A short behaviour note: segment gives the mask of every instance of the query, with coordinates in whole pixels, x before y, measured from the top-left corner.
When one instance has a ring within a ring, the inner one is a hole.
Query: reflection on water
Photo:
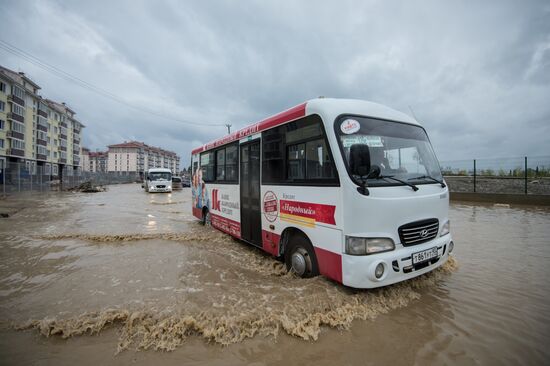
[[[15,360],[34,360],[24,349],[31,348],[46,359],[58,353],[85,355],[91,343],[98,354],[112,355],[114,351],[128,349],[172,350],[208,364],[218,361],[285,363],[364,363],[366,353],[372,363],[514,363],[543,363],[548,359],[549,327],[548,242],[550,219],[547,210],[454,204],[450,210],[459,268],[453,260],[440,270],[412,281],[373,291],[359,291],[343,287],[323,278],[299,279],[287,274],[282,263],[253,248],[196,223],[189,210],[189,190],[165,194],[146,194],[137,185],[111,186],[108,192],[93,194],[55,194],[21,200],[22,209],[11,217],[0,221],[0,318],[4,325],[0,355],[18,355]],[[87,337],[78,338],[83,346],[77,349],[55,344],[41,349],[33,338],[23,338],[29,332],[17,332],[5,328],[8,323],[22,329],[35,329],[45,336],[72,337],[78,335],[100,333],[109,340],[109,328],[118,329],[116,340],[96,344]],[[232,346],[222,350],[198,343],[193,339],[203,339]],[[148,361],[171,363],[162,352]],[[126,351],[115,358],[124,364]]]

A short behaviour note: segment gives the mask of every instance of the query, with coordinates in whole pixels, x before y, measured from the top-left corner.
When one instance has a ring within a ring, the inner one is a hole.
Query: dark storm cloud
[[[409,105],[428,130],[440,160],[482,157],[549,154],[550,109],[550,7],[547,2],[364,2],[235,2],[127,1],[105,2],[1,1],[0,23],[5,31],[2,38],[54,65],[115,94],[132,104],[178,118],[205,124],[230,122],[237,128],[319,95],[373,100],[409,113]],[[71,104],[87,127],[84,142],[94,149],[122,140],[137,139],[172,149],[181,154],[185,163],[193,146],[224,134],[225,127],[192,127],[158,118],[126,107],[62,80],[0,50],[1,64],[25,71],[43,87],[43,94]]]

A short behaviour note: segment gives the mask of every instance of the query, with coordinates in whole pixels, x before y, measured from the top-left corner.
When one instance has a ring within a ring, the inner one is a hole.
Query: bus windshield
[[[166,180],[170,180],[171,178],[171,173],[167,172],[152,172],[148,174],[148,176],[149,180],[153,181]]]
[[[355,144],[364,144],[369,146],[371,169],[375,165],[379,167],[381,176],[390,176],[413,184],[434,183],[434,179],[443,180],[439,164],[425,131],[422,127],[404,123],[394,122],[362,117],[350,116],[337,120],[335,129],[348,171],[349,167],[350,148]],[[383,179],[372,177],[367,180],[368,186],[377,186],[398,185],[402,184],[390,179]],[[360,177],[349,174],[356,183],[360,185]]]

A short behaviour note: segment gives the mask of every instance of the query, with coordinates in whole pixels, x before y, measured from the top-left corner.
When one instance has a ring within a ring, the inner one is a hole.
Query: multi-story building
[[[180,157],[176,153],[156,147],[150,146],[142,142],[136,141],[132,141],[108,146],[108,172],[118,172],[122,174],[129,173],[138,173],[141,175],[151,168],[166,168],[171,170],[175,174],[179,174]]]
[[[90,152],[88,148],[82,148],[81,158],[82,168],[84,171],[93,172],[100,172],[104,173],[107,172],[107,168],[108,152],[102,152],[98,151],[94,152]]]
[[[80,157],[81,167],[82,171],[86,172],[90,172],[91,171],[90,160],[90,151],[88,148],[82,147],[81,150]]]
[[[13,163],[20,163],[28,174],[38,174],[53,176],[62,175],[64,171],[71,176],[79,167],[79,156],[82,124],[74,118],[75,113],[64,105],[43,98],[37,93],[41,88],[22,72],[16,72],[0,66],[0,168],[5,167]]]
[[[58,165],[60,169],[65,169],[68,175],[72,175],[80,166],[80,149],[82,128],[85,126],[75,118],[75,112],[64,103],[59,103],[45,98],[45,103],[49,110],[48,119],[53,127],[53,131],[51,137],[54,143],[53,148],[52,161]]]

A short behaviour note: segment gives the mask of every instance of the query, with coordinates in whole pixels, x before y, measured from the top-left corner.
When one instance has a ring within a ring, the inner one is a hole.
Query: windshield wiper
[[[408,179],[409,180],[426,179],[427,179],[431,180],[440,184],[442,188],[445,188],[446,186],[446,184],[442,181],[427,175],[423,175],[423,176],[416,177]]]
[[[412,191],[417,191],[419,188],[415,185],[399,179],[395,178],[392,176],[379,175],[379,176],[374,179],[391,179],[395,181],[399,182],[412,188],[414,190]]]

